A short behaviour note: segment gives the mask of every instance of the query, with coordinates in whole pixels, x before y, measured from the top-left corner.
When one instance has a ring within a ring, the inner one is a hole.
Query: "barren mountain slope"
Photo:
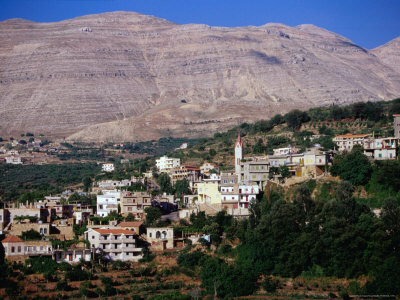
[[[391,67],[399,73],[400,73],[400,37],[397,38],[385,44],[370,51],[374,54],[384,63]]]
[[[38,23],[22,20],[11,20],[0,22],[0,135],[29,131],[65,136],[72,134],[71,139],[94,140],[139,140],[155,138],[165,135],[203,135],[245,121],[249,122],[297,107],[302,108],[319,105],[394,98],[400,94],[400,69],[388,63],[375,52],[371,52],[338,35],[311,25],[292,27],[279,24],[269,24],[257,27],[224,28],[201,25],[179,25],[153,17],[129,12],[116,12],[87,16],[55,23]]]

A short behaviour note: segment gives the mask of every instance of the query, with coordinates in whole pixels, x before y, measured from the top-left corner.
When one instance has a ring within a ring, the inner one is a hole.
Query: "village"
[[[333,139],[338,150],[321,151],[317,145],[302,153],[296,147],[276,148],[273,155],[245,157],[243,144],[239,130],[234,147],[234,171],[221,171],[215,163],[206,162],[199,166],[181,165],[180,159],[164,156],[156,159],[156,169],[122,180],[102,180],[93,182],[87,193],[80,190],[74,194],[96,197],[95,203],[81,203],[78,196],[76,201],[71,201],[72,191],[67,191],[59,195],[50,195],[41,200],[30,203],[7,203],[0,210],[0,228],[3,238],[2,242],[7,260],[23,262],[27,258],[37,256],[47,256],[58,262],[76,263],[82,260],[89,261],[100,256],[107,261],[139,261],[146,251],[161,252],[184,247],[186,243],[197,244],[204,240],[210,242],[210,236],[201,232],[174,232],[174,224],[190,221],[191,216],[201,212],[207,215],[214,215],[222,211],[238,219],[249,217],[252,203],[267,190],[270,183],[283,184],[326,176],[334,155],[344,151],[351,151],[354,146],[359,145],[363,147],[365,155],[371,159],[380,160],[392,160],[397,158],[396,150],[400,137],[400,115],[394,115],[394,127],[395,137],[377,138],[367,134],[361,135],[346,134],[337,136]],[[177,195],[153,192],[160,189],[155,177],[162,175],[169,179],[172,186],[181,181],[187,186],[188,193]],[[115,165],[111,163],[102,163],[102,173],[115,172]],[[20,164],[20,159],[14,154],[5,158],[7,163]],[[149,214],[154,215],[154,209],[159,222],[149,221]],[[139,192],[131,188],[136,186],[144,187]]]

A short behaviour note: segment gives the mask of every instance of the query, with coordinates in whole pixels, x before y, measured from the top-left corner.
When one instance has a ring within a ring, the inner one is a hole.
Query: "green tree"
[[[283,165],[279,167],[279,172],[283,179],[285,178],[289,178],[290,176],[289,168],[285,165]]]
[[[41,240],[42,238],[41,234],[33,229],[28,230],[30,231],[26,231],[22,232],[21,236],[21,239],[26,240]]]
[[[167,173],[161,173],[158,178],[157,181],[157,182],[160,187],[160,191],[163,193],[165,193],[169,194],[173,193],[173,190],[170,177]]]
[[[135,219],[132,213],[128,213],[127,217],[125,217],[125,221],[129,222],[134,221],[135,221]]]
[[[331,174],[335,176],[338,176],[342,179],[350,182],[354,185],[363,185],[367,184],[371,176],[372,171],[372,167],[370,162],[368,158],[363,154],[363,149],[355,146],[350,153],[336,156],[333,162],[333,164],[330,170]]]
[[[262,138],[258,139],[257,143],[253,146],[253,152],[256,154],[260,154],[265,152],[265,146],[262,139],[260,139]]]
[[[145,208],[146,218],[146,223],[149,225],[151,225],[155,223],[155,221],[159,219],[162,215],[161,211],[159,208],[155,207],[147,207]]]
[[[92,179],[88,176],[87,176],[83,178],[84,192],[88,192],[90,188],[92,183]]]
[[[176,181],[175,185],[174,186],[175,192],[175,196],[178,197],[182,197],[182,193],[184,195],[190,194],[189,182],[188,182],[186,178],[184,178],[184,179]]]
[[[293,129],[295,130],[299,129],[302,124],[302,123],[306,122],[310,120],[310,118],[307,113],[296,109],[291,111],[285,115],[285,120],[287,124],[288,127]]]
[[[209,151],[209,155],[210,157],[214,157],[217,153],[216,150],[211,148]]]

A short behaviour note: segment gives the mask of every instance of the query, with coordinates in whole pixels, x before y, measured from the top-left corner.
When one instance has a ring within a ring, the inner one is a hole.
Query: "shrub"
[[[66,272],[65,275],[65,280],[72,281],[82,281],[87,280],[90,278],[90,274],[87,272],[76,268],[76,269],[71,270]]]
[[[265,291],[272,293],[275,292],[278,286],[277,280],[276,282],[271,276],[267,276],[262,283],[262,287],[263,287]]]
[[[68,284],[66,280],[63,280],[59,281],[56,285],[56,289],[59,290],[67,291],[71,290],[71,288]]]
[[[148,298],[148,299],[153,300],[189,300],[192,298],[188,295],[182,294],[180,292],[174,291],[173,292],[169,292],[159,295],[155,295]]]
[[[198,251],[195,251],[191,253],[183,253],[179,255],[177,261],[180,266],[186,267],[192,269],[196,266],[198,265],[199,261],[204,255],[202,252]]]

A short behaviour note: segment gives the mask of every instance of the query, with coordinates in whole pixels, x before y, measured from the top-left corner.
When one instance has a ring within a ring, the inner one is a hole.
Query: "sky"
[[[268,23],[281,23],[291,26],[296,26],[302,24],[313,24],[344,36],[364,48],[371,49],[384,44],[400,35],[400,0],[0,0],[0,21],[12,18],[21,18],[39,22],[53,22],[84,15],[115,11],[133,11],[166,19],[179,24],[196,23],[207,24],[213,26],[222,26],[231,27],[253,25],[258,26]]]

